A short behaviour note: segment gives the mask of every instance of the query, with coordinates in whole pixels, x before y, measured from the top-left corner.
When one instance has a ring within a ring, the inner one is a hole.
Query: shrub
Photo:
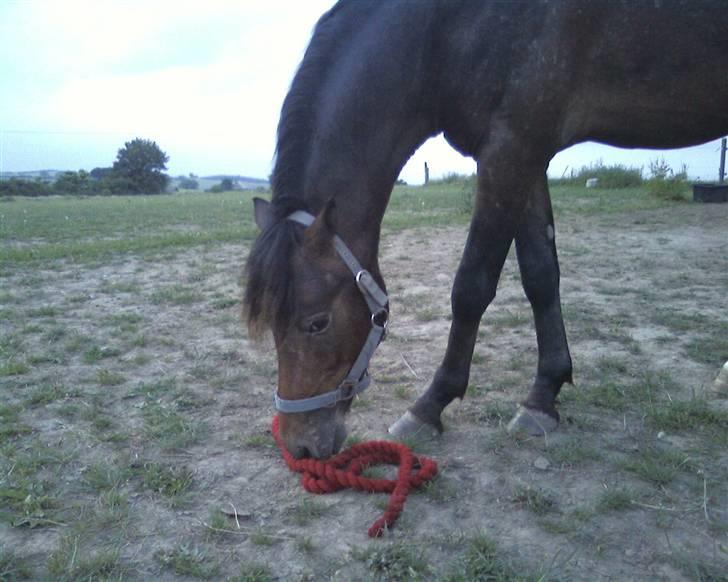
[[[689,191],[690,185],[687,180],[687,168],[684,164],[679,172],[674,172],[664,159],[657,159],[650,162],[649,166],[650,178],[647,183],[648,192],[652,195],[664,200],[670,200],[677,201],[684,200],[685,193]]]
[[[550,181],[553,183],[564,185],[573,185],[584,186],[588,179],[595,178],[598,180],[597,187],[601,188],[612,189],[633,187],[637,187],[643,185],[642,172],[641,168],[627,167],[620,164],[606,165],[600,160],[588,166],[584,166],[578,170],[572,170],[570,175]]]

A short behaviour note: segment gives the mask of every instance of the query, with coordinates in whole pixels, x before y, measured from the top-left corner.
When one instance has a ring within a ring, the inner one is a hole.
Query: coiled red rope
[[[279,418],[275,416],[272,423],[272,433],[290,470],[302,473],[302,484],[307,491],[317,494],[331,493],[345,488],[349,488],[372,492],[385,492],[391,494],[387,507],[383,515],[372,524],[368,531],[369,537],[378,537],[394,524],[402,511],[408,494],[411,488],[416,488],[435,477],[438,469],[435,461],[427,457],[413,454],[405,444],[388,441],[371,441],[357,444],[324,461],[313,459],[295,459],[287,450],[279,434]],[[365,468],[379,464],[399,465],[397,479],[373,479],[360,476]]]

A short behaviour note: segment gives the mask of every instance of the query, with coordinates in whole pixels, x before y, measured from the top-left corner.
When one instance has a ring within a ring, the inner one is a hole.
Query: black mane
[[[258,336],[267,328],[284,329],[289,323],[293,309],[293,295],[290,258],[297,243],[298,225],[284,218],[294,210],[310,210],[304,201],[304,180],[312,136],[317,118],[316,104],[341,45],[346,44],[353,31],[373,8],[369,2],[344,0],[338,3],[317,22],[312,39],[283,104],[277,135],[276,158],[271,183],[274,221],[255,241],[246,264],[247,279],[244,300],[244,313],[251,335]]]
[[[281,196],[274,199],[271,207],[274,219],[270,226],[263,231],[254,243],[246,264],[247,281],[244,297],[244,313],[251,336],[258,337],[269,327],[273,329],[284,329],[290,320],[293,310],[293,295],[290,258],[293,253],[294,246],[299,243],[297,225],[285,217],[297,210],[307,210],[301,199]]]
[[[372,3],[359,0],[342,0],[320,18],[314,30],[312,38],[300,66],[295,75],[282,107],[277,133],[276,158],[271,182],[274,200],[277,196],[303,196],[304,178],[317,116],[316,106],[333,64],[364,18],[376,8]]]

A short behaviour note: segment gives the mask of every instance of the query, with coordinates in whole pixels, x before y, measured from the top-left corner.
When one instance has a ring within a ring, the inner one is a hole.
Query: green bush
[[[679,172],[674,172],[672,168],[666,163],[664,159],[657,159],[650,162],[650,178],[647,182],[647,189],[650,194],[664,200],[678,201],[683,200],[690,189],[690,185],[687,179],[687,168],[684,164]]]
[[[552,183],[562,185],[573,185],[584,186],[588,179],[597,178],[597,188],[615,189],[622,188],[637,187],[643,185],[642,173],[641,168],[626,167],[620,164],[606,165],[600,160],[595,163],[588,166],[584,166],[578,170],[572,170],[570,174],[559,179],[551,180]]]
[[[8,180],[0,180],[0,197],[30,196],[29,197],[52,195],[54,193],[50,185],[46,182],[39,179],[35,180],[25,180],[16,178],[12,178]]]

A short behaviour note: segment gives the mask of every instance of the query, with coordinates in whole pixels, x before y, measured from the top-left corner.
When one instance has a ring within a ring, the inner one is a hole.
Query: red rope
[[[388,505],[383,515],[372,524],[368,531],[369,537],[380,537],[386,528],[391,527],[402,512],[409,491],[434,478],[437,473],[437,464],[430,458],[413,454],[405,444],[388,441],[371,441],[354,445],[339,454],[324,461],[313,459],[295,459],[287,450],[279,434],[279,418],[274,416],[272,426],[272,433],[290,470],[302,473],[302,485],[308,492],[319,494],[329,493],[345,488],[349,488],[372,492],[385,492],[391,494]],[[399,465],[397,480],[385,479],[372,479],[360,476],[365,468],[379,464]]]

